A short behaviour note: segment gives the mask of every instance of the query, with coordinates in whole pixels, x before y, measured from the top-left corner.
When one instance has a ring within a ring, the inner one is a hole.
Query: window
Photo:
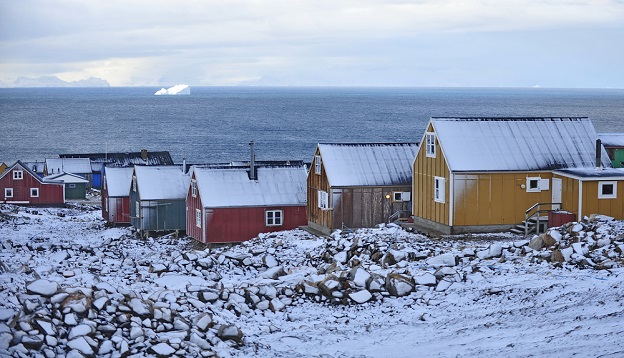
[[[137,178],[138,177],[134,176],[132,178],[132,189],[135,193],[137,190]]]
[[[316,155],[315,158],[315,174],[321,175],[321,165],[322,167],[321,157],[320,155]]]
[[[617,182],[615,181],[600,181],[599,183],[598,194],[598,198],[601,199],[610,199],[617,198]]]
[[[76,188],[76,184],[71,183],[73,184],[68,184],[68,188],[72,189],[70,188]]]
[[[393,192],[393,201],[397,202],[401,202],[410,201],[411,199],[411,193],[409,192]]]
[[[328,193],[324,191],[319,190],[318,193],[318,207],[322,209],[328,209],[329,207],[329,200]]]
[[[23,178],[23,171],[19,170],[15,170],[14,172],[13,170],[13,179],[16,180],[22,180]]]
[[[425,134],[426,144],[426,156],[429,157],[435,158],[436,156],[436,149],[435,142],[436,138],[435,133],[428,132]]]
[[[441,203],[445,203],[445,183],[446,179],[442,177],[434,177],[434,201],[437,202]]]
[[[550,183],[549,179],[543,179],[539,177],[527,177],[526,180],[526,192],[540,192],[544,190],[549,190],[549,183]]]
[[[192,197],[196,197],[197,195],[197,185],[196,180],[191,180],[191,193]]]
[[[30,188],[30,196],[33,197],[39,197],[39,188]]]
[[[196,209],[196,227],[201,228],[202,226],[202,218],[201,211],[200,209]]]
[[[281,226],[283,223],[283,211],[281,210],[269,210],[265,211],[265,225],[268,226]]]
[[[5,197],[8,198],[12,198],[13,196],[13,188],[5,188]]]

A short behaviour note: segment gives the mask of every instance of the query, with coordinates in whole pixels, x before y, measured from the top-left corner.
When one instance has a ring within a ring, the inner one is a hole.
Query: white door
[[[562,201],[562,179],[556,178],[552,178],[552,198],[551,202],[554,203],[561,203]],[[553,210],[561,209],[561,205],[559,204],[553,204],[552,207]]]

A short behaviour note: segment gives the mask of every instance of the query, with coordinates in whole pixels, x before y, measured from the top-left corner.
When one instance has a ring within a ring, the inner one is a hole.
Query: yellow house
[[[541,209],[559,209],[573,212],[577,217],[597,213],[622,218],[623,190],[624,172],[613,169],[604,148],[595,144],[598,137],[590,120],[584,117],[548,118],[479,118],[475,117],[447,118],[433,117],[428,124],[413,164],[413,186],[414,198],[412,211],[415,225],[449,234],[473,232],[505,231],[524,221],[528,210],[538,203]],[[610,195],[599,195],[600,189]]]
[[[4,173],[6,170],[8,166],[5,163],[1,162],[0,165],[0,175]]]
[[[329,235],[334,229],[373,227],[378,224],[387,222],[392,217],[405,213],[408,218],[411,211],[411,167],[417,148],[417,143],[339,143],[335,144],[318,144],[307,179],[307,206],[308,226]]]

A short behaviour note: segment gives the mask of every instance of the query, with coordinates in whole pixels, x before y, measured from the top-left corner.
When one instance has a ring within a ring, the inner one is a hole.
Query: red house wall
[[[189,189],[187,193],[186,202],[186,231],[187,235],[192,237],[196,240],[203,242],[202,229],[196,226],[196,209],[202,209],[202,204],[200,196],[198,190],[195,197],[192,196],[192,192],[191,185],[189,185]],[[193,175],[193,179],[195,179]]]
[[[240,242],[252,239],[261,233],[271,232],[294,229],[307,224],[306,210],[306,206],[284,207],[276,207],[227,208],[206,209],[206,241],[212,243]],[[283,225],[279,226],[265,226],[265,210],[283,210]]]
[[[64,195],[64,184],[43,183],[31,175],[29,171],[25,170],[18,165],[6,173],[0,180],[0,197],[3,203],[16,203],[26,205],[39,205],[43,206],[47,205],[56,206],[65,204]],[[20,169],[23,174],[23,179],[13,179],[13,172]],[[13,188],[13,198],[5,198],[5,188]],[[30,188],[39,188],[39,197],[33,197],[30,196]]]

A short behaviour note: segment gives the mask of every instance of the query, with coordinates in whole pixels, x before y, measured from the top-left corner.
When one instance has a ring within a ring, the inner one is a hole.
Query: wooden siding
[[[203,216],[203,206],[199,190],[199,188],[197,188],[195,197],[192,194],[192,186],[196,179],[194,172],[191,178],[191,182],[188,189],[186,199],[186,233],[197,241],[204,242],[203,229],[204,224],[204,220],[202,220],[201,227],[197,227],[196,222],[196,210],[199,209]]]
[[[258,236],[258,234],[278,231],[295,229],[307,223],[306,218],[306,210],[305,206],[288,206],[286,207],[276,206],[270,207],[253,207],[231,208],[205,208],[205,219],[206,243],[220,243],[241,242],[246,241]],[[265,226],[265,210],[283,210],[283,224],[278,226]],[[195,226],[194,219],[192,225]]]
[[[307,219],[308,221],[327,228],[333,228],[333,213],[331,209],[320,209],[318,205],[318,190],[326,191],[329,195],[329,207],[332,208],[334,204],[330,189],[330,185],[325,170],[324,165],[321,159],[321,175],[315,173],[315,168],[317,155],[321,155],[317,146],[314,158],[307,177]]]
[[[582,203],[583,206],[581,214],[583,216],[588,216],[592,214],[600,214],[613,217],[617,220],[624,220],[624,180],[610,180],[605,178],[603,181],[617,181],[617,193],[616,198],[608,199],[602,198],[598,198],[599,186],[600,181],[582,181],[582,194],[583,198]]]
[[[473,226],[506,225],[518,224],[524,220],[526,210],[538,202],[547,203],[552,201],[552,174],[547,172],[527,172],[525,173],[490,173],[454,174],[453,185],[454,201],[453,226]],[[538,177],[549,180],[549,189],[538,192],[528,192],[523,186],[526,186],[526,177]]]
[[[104,204],[102,208],[103,218],[108,222],[112,224],[130,224],[130,201],[129,197],[103,197]],[[106,202],[108,203],[108,211],[105,210]]]
[[[558,175],[553,175],[554,178],[558,178],[562,180],[562,205],[561,209],[569,212],[573,213],[578,216],[579,192],[579,184],[580,182],[576,179]]]
[[[412,211],[413,215],[419,217],[446,225],[450,225],[449,211],[450,205],[450,172],[438,141],[437,136],[435,141],[436,153],[436,158],[431,158],[426,156],[426,141],[424,136],[417,153],[413,168],[413,207]],[[434,186],[436,176],[445,178],[445,202],[441,203],[434,200]],[[433,128],[430,122],[427,132],[433,132]]]
[[[14,166],[9,170],[5,172],[0,180],[0,197],[3,203],[11,203],[24,205],[43,206],[59,206],[64,205],[65,201],[64,196],[64,185],[61,183],[44,183],[35,175],[33,176],[29,170],[26,170],[18,164]],[[22,170],[22,179],[13,179],[13,172]],[[13,197],[5,197],[5,188],[13,188]],[[31,197],[31,188],[37,188],[39,192],[38,197]]]
[[[378,224],[387,222],[389,216],[400,210],[411,210],[411,201],[393,201],[393,192],[411,192],[411,188],[407,185],[402,187],[357,187],[332,189],[333,219],[334,229],[340,229],[343,223],[347,228],[362,228],[373,227]]]

